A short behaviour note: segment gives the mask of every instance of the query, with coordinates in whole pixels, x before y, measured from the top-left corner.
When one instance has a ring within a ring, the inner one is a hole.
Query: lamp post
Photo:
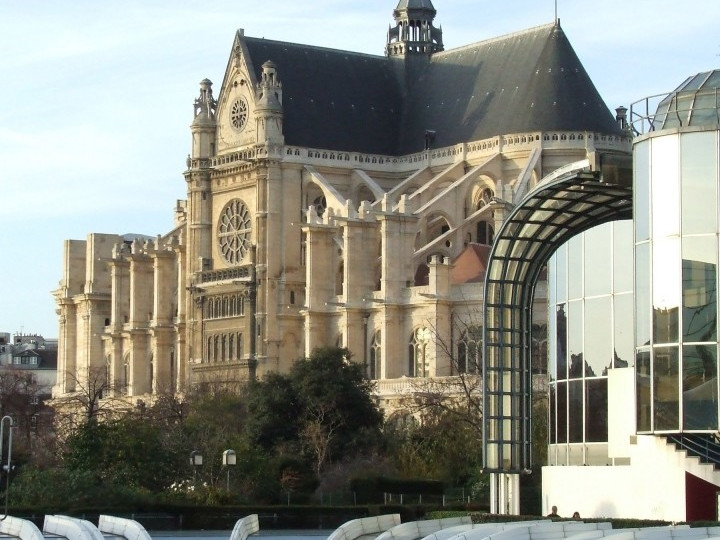
[[[236,465],[236,454],[234,450],[228,449],[223,452],[223,465],[227,468],[226,486],[228,493],[230,490],[230,467]]]
[[[195,450],[190,453],[190,463],[193,467],[193,480],[196,484],[197,468],[202,465],[203,459],[201,452]]]

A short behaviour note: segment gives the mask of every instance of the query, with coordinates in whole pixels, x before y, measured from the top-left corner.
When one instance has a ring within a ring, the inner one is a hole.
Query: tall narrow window
[[[373,336],[370,344],[368,374],[369,378],[373,380],[381,378],[381,359],[382,355],[381,350],[381,332],[379,329]]]
[[[480,373],[481,369],[482,355],[482,327],[478,326],[469,326],[462,334],[458,343],[457,358],[457,364],[456,368],[458,373]]]
[[[408,349],[408,375],[412,377],[425,377],[429,375],[429,368],[426,355],[427,351],[427,347],[430,339],[430,331],[426,328],[422,327],[415,330],[411,337]]]

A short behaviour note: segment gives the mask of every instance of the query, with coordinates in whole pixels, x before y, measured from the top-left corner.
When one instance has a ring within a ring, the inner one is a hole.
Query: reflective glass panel
[[[557,403],[556,388],[555,384],[550,384],[549,389],[549,422],[548,431],[550,444],[555,444],[557,441],[557,423],[556,419],[557,413]]]
[[[649,239],[649,232],[650,182],[649,178],[650,166],[650,140],[645,140],[635,145],[633,152],[634,175],[633,208],[635,235],[635,239],[637,242]]]
[[[556,318],[556,348],[557,370],[557,379],[563,380],[567,378],[567,319],[566,304],[561,304],[557,307]]]
[[[682,379],[683,401],[683,430],[718,430],[718,407],[717,354],[716,344],[710,345],[684,345],[683,350],[683,370]]]
[[[568,447],[568,465],[572,465],[579,466],[585,464],[584,455],[584,445],[580,444],[569,444]]]
[[[707,236],[683,237],[682,246],[683,342],[699,342],[716,341],[717,315],[716,291],[717,273],[716,263],[717,259],[717,236]]]
[[[717,106],[718,98],[715,93],[707,94],[700,94],[696,95],[690,119],[690,125],[697,126],[706,125],[712,125],[717,123]]]
[[[613,223],[613,291],[617,293],[629,291],[633,290],[633,248],[632,229],[633,225],[631,220],[618,221]]]
[[[679,237],[671,238],[656,239],[653,245],[653,263],[652,267],[653,275],[652,289],[653,293],[653,343],[676,343],[678,339],[678,325],[681,287],[680,249]]]
[[[683,134],[681,138],[682,160],[682,230],[684,235],[696,233],[716,233],[718,225],[717,190],[718,180],[717,159],[718,147],[716,131],[708,132],[689,133]]]
[[[595,444],[588,444],[585,449],[586,455],[585,464],[589,466],[596,466],[609,465],[610,461],[608,455],[608,444]]]
[[[587,395],[586,399],[585,432],[585,440],[588,442],[607,442],[608,438],[608,387],[607,378],[586,380],[586,389]]]
[[[567,301],[567,244],[563,244],[556,252],[554,256],[556,263],[556,286],[557,302]]]
[[[582,377],[584,361],[583,352],[583,304],[581,300],[569,301],[568,339],[569,352],[568,359],[569,363],[568,370],[568,378],[577,378]]]
[[[603,376],[607,374],[607,369],[612,366],[613,353],[611,297],[607,296],[585,299],[584,339],[585,362],[584,371],[585,377]]]
[[[636,246],[635,275],[635,303],[636,307],[635,328],[636,346],[650,345],[651,312],[650,309],[651,304],[650,295],[650,255],[649,257],[650,246],[648,242],[645,242]]]
[[[555,314],[557,309],[556,292],[556,288],[553,286],[555,274],[555,261],[553,258],[548,265],[549,280],[548,297],[548,311],[547,315],[548,321],[547,335],[548,341],[547,368],[548,377],[550,381],[558,379],[556,370],[557,364],[557,333],[556,318]]]
[[[654,347],[653,352],[653,405],[654,427],[652,431],[679,430],[679,396],[680,392],[679,381],[679,368],[678,347]]]
[[[637,416],[637,428],[639,432],[649,432],[651,429],[651,413],[652,409],[651,394],[651,373],[650,369],[651,359],[649,350],[638,351],[636,358],[636,394]]]
[[[633,339],[633,295],[630,293],[615,295],[613,299],[614,305],[613,330],[614,330],[614,368],[633,367],[634,350]]]
[[[611,243],[612,233],[612,224],[608,223],[591,229],[584,233],[584,244],[586,248],[584,252],[584,274],[585,296],[593,296],[611,293],[612,249]]]
[[[568,289],[569,299],[576,299],[581,297],[583,293],[582,283],[583,285],[583,235],[577,235],[568,242]]]
[[[652,139],[651,177],[652,234],[656,242],[660,238],[679,234],[679,217],[680,203],[679,182],[678,135],[668,135]]]
[[[567,414],[567,382],[559,382],[557,385],[557,439],[558,443],[567,443],[567,427],[568,423]]]
[[[568,382],[568,419],[569,443],[582,442],[583,438],[583,420],[584,416],[583,399],[583,380],[574,380]]]

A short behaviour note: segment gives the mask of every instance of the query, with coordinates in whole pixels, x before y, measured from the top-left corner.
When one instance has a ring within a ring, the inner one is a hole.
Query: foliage
[[[12,504],[59,509],[76,508],[101,501],[108,505],[139,506],[161,502],[183,505],[270,504],[305,501],[314,490],[339,491],[348,489],[351,478],[367,477],[369,472],[406,481],[414,478],[434,480],[439,485],[467,485],[478,480],[480,451],[477,434],[471,423],[441,407],[425,407],[412,417],[414,421],[383,423],[383,417],[373,398],[373,382],[366,378],[362,366],[353,362],[347,349],[323,348],[296,362],[287,374],[271,373],[262,380],[251,382],[239,392],[224,390],[193,392],[183,396],[158,395],[148,404],[141,401],[109,413],[107,399],[98,393],[79,401],[76,410],[83,421],[70,424],[54,457],[44,468],[28,465],[19,468],[10,489]],[[222,452],[231,449],[236,453],[236,465],[222,465]],[[189,458],[192,450],[203,455],[202,466],[192,466]]]
[[[273,373],[249,387],[247,433],[253,443],[279,456],[288,455],[301,456],[319,476],[326,464],[336,462],[344,456],[370,451],[378,445],[381,437],[382,414],[372,398],[373,383],[365,377],[361,366],[350,361],[349,350],[337,348],[320,348],[313,351],[310,357],[296,361],[287,375]]]
[[[416,417],[406,417],[386,425],[386,436],[389,442],[389,449],[394,457],[398,470],[407,477],[414,476],[439,480],[453,486],[465,485],[482,465],[481,440],[474,428],[455,414],[449,413],[441,409],[426,409]]]
[[[134,415],[128,415],[119,420],[102,423],[88,423],[78,429],[67,441],[63,461],[69,472],[89,472],[100,482],[142,490],[157,491],[170,484],[174,478],[176,464],[173,456],[164,451],[162,438],[163,432],[155,426]]]

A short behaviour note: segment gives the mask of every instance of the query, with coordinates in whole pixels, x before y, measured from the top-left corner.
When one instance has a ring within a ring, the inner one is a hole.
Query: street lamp
[[[194,483],[196,482],[197,468],[203,464],[203,458],[201,452],[195,450],[190,453],[190,463],[193,467],[193,479]]]
[[[234,450],[228,449],[223,452],[223,464],[227,470],[227,479],[226,483],[227,491],[230,492],[230,466],[236,466],[236,454]]]

